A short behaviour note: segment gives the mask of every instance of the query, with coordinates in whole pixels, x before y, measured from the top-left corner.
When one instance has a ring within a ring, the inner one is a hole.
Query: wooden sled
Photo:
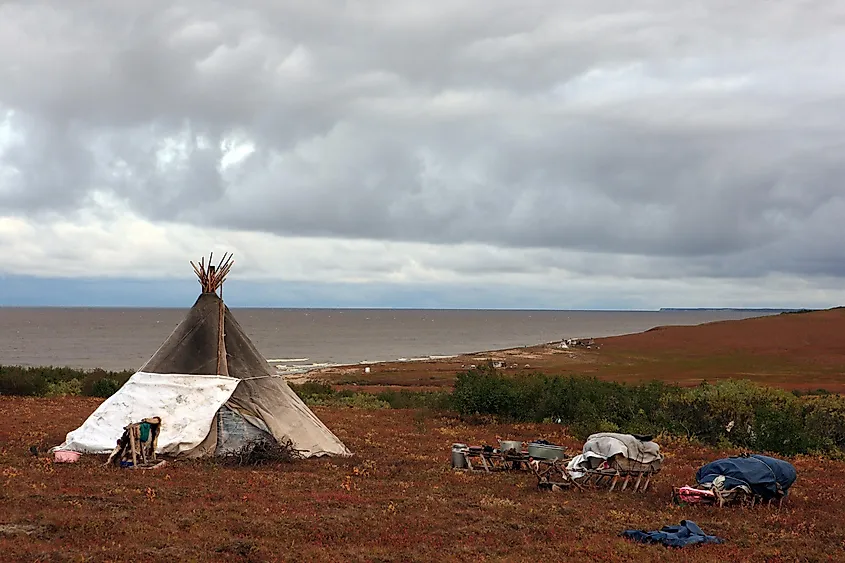
[[[502,452],[496,449],[491,450],[487,450],[477,447],[473,447],[456,453],[462,456],[463,463],[461,468],[471,471],[489,473],[501,471],[522,471],[526,469],[529,461],[528,456],[522,453],[511,452]]]
[[[543,490],[548,490],[556,492],[574,487],[580,491],[583,491],[583,486],[571,477],[566,467],[571,458],[566,459],[548,460],[532,458],[528,464],[534,474],[538,480],[538,489]]]
[[[651,468],[632,469],[624,470],[617,468],[606,468],[602,469],[585,470],[585,475],[578,480],[582,486],[595,489],[600,488],[606,488],[610,492],[617,490],[623,491],[627,490],[630,484],[632,492],[638,492],[643,493],[647,491],[653,477],[659,470],[655,470]]]

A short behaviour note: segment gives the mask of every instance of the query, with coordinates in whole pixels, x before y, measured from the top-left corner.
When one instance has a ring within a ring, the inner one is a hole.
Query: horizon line
[[[647,308],[545,308],[529,307],[525,308],[515,307],[436,307],[392,306],[303,306],[267,305],[236,305],[228,308],[233,309],[277,309],[300,310],[390,310],[423,311],[530,311],[547,312],[681,312],[714,311],[767,312],[808,312],[835,309],[840,307],[738,307],[734,306],[712,307],[669,307]],[[0,309],[171,309],[175,310],[184,309],[190,309],[192,305],[177,306],[173,305],[164,306],[146,305],[29,305],[0,304]]]

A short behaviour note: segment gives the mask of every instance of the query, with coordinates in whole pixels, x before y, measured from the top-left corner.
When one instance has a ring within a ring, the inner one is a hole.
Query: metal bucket
[[[529,443],[527,448],[529,456],[540,459],[553,460],[562,459],[566,457],[565,448],[558,446],[545,444]]]
[[[455,443],[452,447],[451,460],[452,458],[452,469],[465,469],[468,467],[466,461],[464,453],[468,451],[468,446],[464,444]]]

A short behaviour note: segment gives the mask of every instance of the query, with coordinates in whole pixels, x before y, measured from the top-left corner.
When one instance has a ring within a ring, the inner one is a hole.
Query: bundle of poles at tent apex
[[[198,265],[192,261],[190,262],[195,272],[198,277],[204,293],[216,293],[219,287],[222,298],[222,285],[233,264],[233,253],[224,253],[223,257],[215,267],[212,262],[213,256],[213,251],[209,257],[207,266],[203,256]]]

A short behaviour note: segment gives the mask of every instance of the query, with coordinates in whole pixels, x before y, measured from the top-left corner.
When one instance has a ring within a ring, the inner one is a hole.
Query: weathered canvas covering
[[[163,420],[158,442],[158,453],[178,455],[191,451],[206,438],[212,420],[219,409],[230,397],[240,382],[236,378],[214,375],[157,374],[138,372],[133,375],[119,391],[104,401],[79,428],[69,433],[65,441],[58,449],[90,454],[108,454],[113,450],[125,426],[149,417],[158,416]]]
[[[597,433],[589,436],[583,447],[582,454],[573,459],[569,466],[570,470],[587,469],[593,469],[608,461],[619,469],[625,471],[649,469],[659,470],[662,464],[663,457],[659,449],[659,445],[652,441],[643,441],[630,434],[612,433]]]
[[[97,452],[111,451],[125,424],[147,416],[161,416],[163,439],[167,428],[174,424],[191,428],[191,442],[182,441],[176,450],[165,452],[160,438],[160,453],[178,453],[192,458],[217,453],[220,423],[215,414],[223,406],[235,412],[257,429],[267,432],[280,442],[290,439],[304,457],[328,455],[346,456],[351,454],[345,446],[316,416],[293,391],[284,380],[273,371],[217,294],[202,293],[184,319],[143,367],[130,380],[142,381],[145,386],[143,392],[137,390],[137,385],[122,388],[91,415],[82,427],[68,435],[69,439],[61,448],[70,449],[100,447],[108,436],[109,444]],[[170,380],[162,379],[167,374],[177,374],[186,379],[184,385],[209,381],[209,377],[232,382],[225,395],[216,395],[213,401],[206,394],[206,387],[196,389],[196,393],[187,394],[183,388],[182,397],[190,396],[193,401],[207,401],[209,407],[195,410],[192,418],[174,418],[165,408],[175,408],[169,403],[178,397],[170,394],[151,404],[153,394],[149,385],[157,385]],[[225,441],[227,450],[235,447],[230,436]],[[134,406],[138,400],[147,402],[143,408]],[[222,340],[219,326],[223,320]],[[153,407],[159,408],[157,412],[148,412]]]
[[[247,418],[251,416],[262,421],[274,437],[281,440],[288,438],[292,440],[297,448],[307,457],[314,456],[331,455],[346,456],[351,454],[342,442],[328,429],[293,391],[280,376],[268,378],[241,381],[226,405]]]
[[[216,414],[217,429],[216,454],[224,455],[240,451],[245,443],[249,443],[273,439],[260,420],[253,419],[249,420],[233,410],[224,405]]]

